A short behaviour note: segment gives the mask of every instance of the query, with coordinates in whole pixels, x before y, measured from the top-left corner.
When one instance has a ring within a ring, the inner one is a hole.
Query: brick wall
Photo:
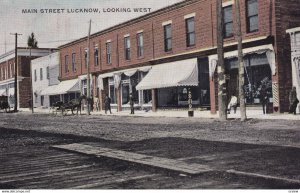
[[[19,107],[22,108],[29,108],[29,103],[28,103],[31,98],[31,92],[30,77],[28,77],[24,78],[20,83],[19,81],[19,94],[18,92],[19,96],[18,96],[19,98]]]

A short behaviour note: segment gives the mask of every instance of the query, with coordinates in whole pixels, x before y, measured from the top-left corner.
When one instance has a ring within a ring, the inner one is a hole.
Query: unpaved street
[[[300,154],[300,142],[299,121],[267,120],[250,120],[244,123],[234,120],[224,123],[211,119],[119,117],[111,116],[76,116],[56,117],[43,114],[36,114],[32,115],[28,113],[10,114],[0,113],[0,145],[1,157],[0,188],[108,188],[226,188],[300,188],[299,162]],[[201,164],[209,167],[213,171],[202,175],[190,176],[169,170],[107,158],[99,158],[82,154],[55,149],[51,146],[75,143],[88,144],[97,147],[105,147],[152,156],[182,161],[186,163]]]

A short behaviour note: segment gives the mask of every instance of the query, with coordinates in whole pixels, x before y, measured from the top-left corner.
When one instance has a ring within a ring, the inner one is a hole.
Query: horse
[[[0,101],[0,109],[4,109],[6,113],[8,112],[7,109],[10,110],[10,106],[8,102],[6,101]]]
[[[88,98],[84,95],[81,95],[80,97],[76,99],[72,99],[72,100],[68,102],[68,104],[70,108],[73,115],[75,115],[74,111],[75,109],[77,110],[77,114],[78,116],[78,111],[80,111],[80,116],[81,114],[81,108],[82,100]]]

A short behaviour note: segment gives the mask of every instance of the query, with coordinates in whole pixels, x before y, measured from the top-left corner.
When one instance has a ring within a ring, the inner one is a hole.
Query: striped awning
[[[184,60],[161,64],[152,67],[152,68],[149,72],[144,78],[136,87],[137,90],[146,90],[158,88],[176,87],[181,86],[198,86],[198,71],[197,58],[193,58],[193,59]]]

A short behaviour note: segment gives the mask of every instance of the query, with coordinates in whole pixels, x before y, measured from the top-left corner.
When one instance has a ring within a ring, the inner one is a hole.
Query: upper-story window
[[[143,33],[141,32],[142,33],[138,33],[137,36],[137,56],[139,57],[143,57],[144,55],[144,48],[143,37]]]
[[[184,21],[186,21],[186,43],[187,47],[189,47],[195,45],[195,21],[194,17],[190,17],[192,18],[188,18]]]
[[[36,83],[37,79],[37,73],[35,68],[34,73],[34,80]]]
[[[69,71],[68,66],[68,55],[66,55],[65,58],[65,73],[67,73]]]
[[[169,25],[165,25],[164,28],[164,43],[165,51],[168,52],[166,51],[171,51],[172,49],[172,29],[171,24],[167,24]]]
[[[87,69],[88,60],[87,62],[88,53],[88,49],[85,49],[84,54],[85,66]]]
[[[76,53],[72,53],[72,72],[76,72]]]
[[[124,38],[124,44],[125,54],[125,58],[126,60],[130,60],[131,56],[130,49],[130,36],[128,36]]]
[[[99,54],[98,47],[95,47],[94,50],[94,65],[97,66],[99,65]]]
[[[224,34],[223,34],[225,38],[228,38],[233,36],[233,20],[232,9],[232,5],[225,7],[223,9],[224,18],[223,16],[224,22]]]
[[[112,62],[112,54],[111,56],[112,52],[112,47],[111,42],[107,42],[106,45],[106,62],[107,64],[111,64]]]
[[[258,26],[258,0],[247,0],[247,5],[246,3],[247,9],[247,32],[254,32],[258,31],[259,27]]]
[[[40,80],[43,80],[43,70],[44,69],[40,68]]]
[[[50,75],[49,66],[46,67],[46,73],[48,81],[50,79]]]

